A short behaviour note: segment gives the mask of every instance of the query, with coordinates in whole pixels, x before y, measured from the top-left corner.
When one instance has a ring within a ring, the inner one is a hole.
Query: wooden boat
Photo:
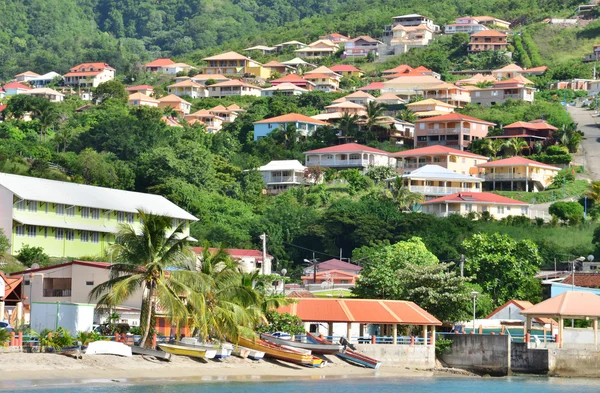
[[[76,345],[78,346],[66,347],[61,349],[59,353],[63,355],[76,357],[74,358],[78,359],[82,359],[83,358],[82,353],[83,355],[82,346],[80,345]]]
[[[268,334],[263,333],[260,337],[265,340],[275,344],[282,345],[290,347],[299,349],[308,350],[313,353],[320,354],[335,354],[343,350],[343,345],[330,343],[329,344],[325,344],[310,342],[303,342],[295,341],[284,339]]]
[[[172,357],[172,354],[161,350],[157,350],[149,348],[145,348],[138,346],[132,346],[131,349],[133,354],[138,355],[152,356],[156,358],[161,360],[170,361]]]
[[[115,355],[127,357],[132,357],[132,351],[131,347],[123,343],[111,341],[96,341],[88,344],[86,351],[86,355]]]
[[[326,361],[312,355],[307,355],[291,349],[287,349],[280,346],[261,339],[252,340],[241,337],[239,339],[239,343],[248,348],[259,351],[264,352],[266,356],[276,359],[311,367],[325,367]]]
[[[199,347],[190,346],[186,346],[171,344],[158,344],[159,348],[166,352],[177,355],[181,355],[191,357],[210,359],[214,358],[216,354],[216,350]]]
[[[176,344],[178,345],[203,348],[216,351],[214,358],[217,359],[222,359],[230,357],[232,352],[233,348],[232,344],[227,343],[217,344],[203,343],[192,337],[187,337],[180,339],[182,340]]]
[[[261,351],[244,347],[240,345],[234,345],[234,348],[232,353],[236,356],[243,358],[248,358],[252,360],[260,360],[264,358],[265,353]]]
[[[362,366],[375,369],[380,368],[381,362],[376,359],[369,357],[347,347],[345,347],[342,351],[336,354],[336,356]],[[323,338],[319,337],[307,332],[307,336],[308,340],[317,343],[326,344],[331,342]]]

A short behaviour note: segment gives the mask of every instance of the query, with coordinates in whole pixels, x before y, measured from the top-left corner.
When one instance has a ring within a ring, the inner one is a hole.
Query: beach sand
[[[322,368],[309,368],[269,359],[257,361],[232,357],[222,361],[216,360],[197,360],[181,356],[174,357],[170,363],[136,355],[130,358],[107,355],[85,356],[80,360],[59,354],[15,353],[0,353],[0,389],[10,386],[12,382],[27,381],[43,384],[68,384],[94,381],[98,383],[109,382],[142,382],[163,381],[168,382],[197,379],[203,381],[246,380],[272,380],[292,378],[361,377],[425,377],[434,375],[433,371],[408,369],[404,367],[383,366],[376,370],[351,365],[333,356],[327,356],[328,364]]]

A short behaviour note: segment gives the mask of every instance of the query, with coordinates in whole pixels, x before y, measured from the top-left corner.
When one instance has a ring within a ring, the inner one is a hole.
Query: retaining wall
[[[600,351],[581,349],[550,349],[548,352],[549,375],[555,376],[576,377],[600,377]]]
[[[420,367],[431,368],[435,367],[435,347],[431,345],[402,345],[380,344],[369,344],[367,345],[356,345],[359,352],[367,356],[375,358],[379,360],[386,365],[409,367]]]
[[[537,349],[527,348],[527,343],[521,343],[513,342],[511,345],[510,357],[511,357],[510,363],[512,372],[518,373],[537,374],[547,374],[549,369],[548,364],[549,359],[548,356],[548,349]]]
[[[495,376],[503,376],[508,375],[511,367],[510,362],[511,358],[510,353],[510,338],[506,335],[473,335],[456,334],[452,335],[446,335],[444,338],[453,340],[450,351],[441,355],[441,359],[449,367],[464,369],[479,374],[489,374]]]

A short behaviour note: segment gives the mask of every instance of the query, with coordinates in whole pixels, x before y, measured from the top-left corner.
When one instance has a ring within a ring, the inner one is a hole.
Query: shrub
[[[293,335],[303,334],[305,331],[303,322],[299,317],[286,313],[278,313],[277,311],[271,310],[266,313],[265,316],[267,320],[267,324],[258,325],[257,330],[259,333],[274,332],[284,332]]]
[[[24,244],[20,250],[17,255],[17,260],[24,264],[25,266],[30,267],[35,263],[39,264],[41,266],[45,266],[49,265],[50,261],[50,257],[45,253],[43,247],[32,247],[26,244]]]
[[[449,339],[446,339],[438,337],[436,340],[435,345],[435,352],[438,357],[441,355],[446,353],[450,351],[452,344],[453,340]]]
[[[567,222],[572,225],[581,222],[583,218],[584,210],[583,206],[577,202],[556,202],[549,207],[549,213],[558,219],[564,222]]]
[[[546,154],[550,156],[562,155],[569,154],[568,148],[564,146],[551,145],[546,148]]]
[[[528,157],[529,159],[543,163],[550,164],[554,164],[556,165],[561,164],[568,165],[572,160],[572,156],[569,154],[552,155],[544,154],[538,154],[536,155],[532,155]]]

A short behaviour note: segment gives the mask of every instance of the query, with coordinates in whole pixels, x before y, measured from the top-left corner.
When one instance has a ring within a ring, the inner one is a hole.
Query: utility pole
[[[260,235],[260,239],[262,240],[262,263],[261,270],[263,275],[266,275],[265,268],[267,254],[266,247],[266,241],[267,237],[266,233],[264,233]]]
[[[316,284],[316,280],[317,266],[317,260],[315,257],[315,253],[313,252],[312,262],[313,264],[313,283]]]
[[[465,258],[464,254],[461,254],[460,261],[460,273],[461,277],[464,277],[464,266]]]

